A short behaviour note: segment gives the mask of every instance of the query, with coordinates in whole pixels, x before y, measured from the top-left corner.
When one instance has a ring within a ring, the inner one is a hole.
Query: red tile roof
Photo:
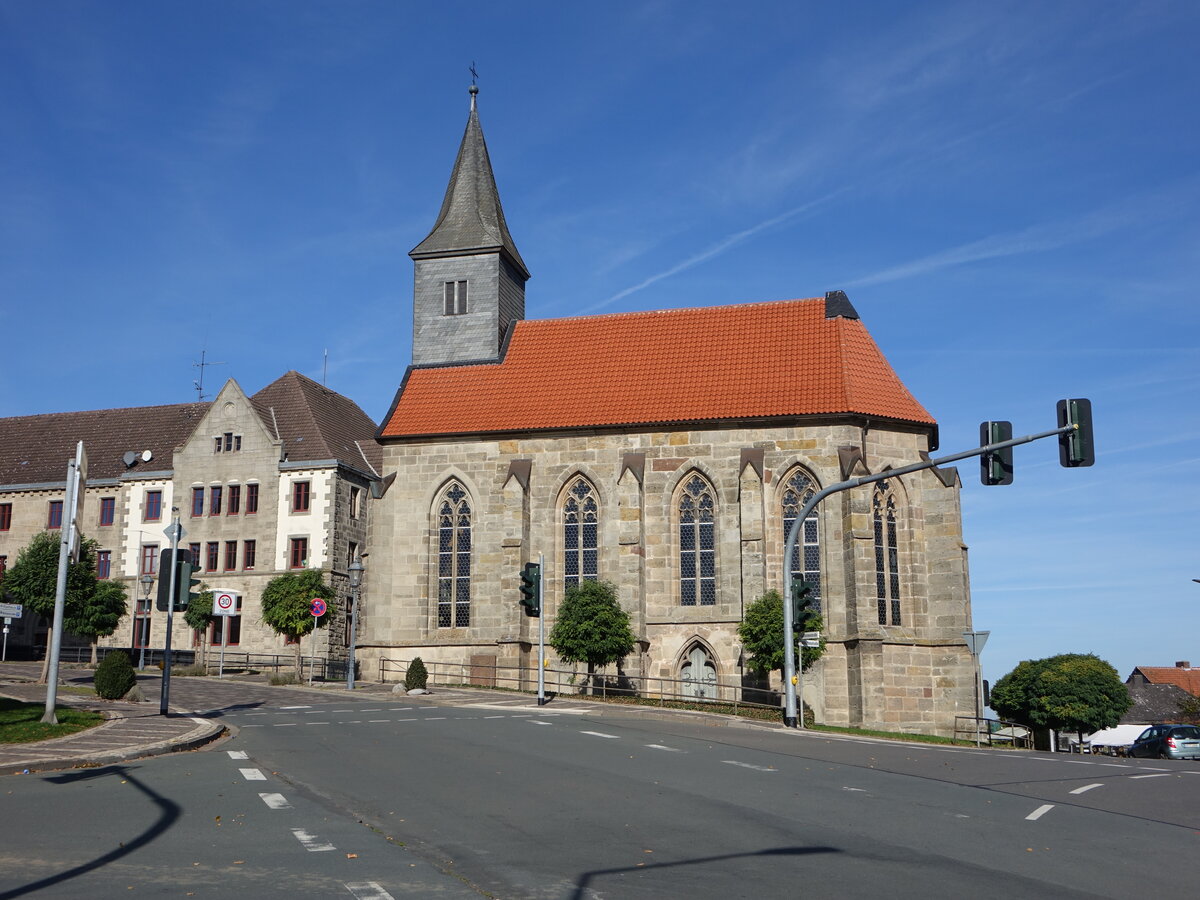
[[[1152,684],[1172,684],[1186,691],[1192,695],[1200,697],[1200,668],[1166,667],[1154,667],[1140,666],[1135,668],[1135,673],[1139,672]]]
[[[518,322],[503,360],[499,363],[411,369],[379,434],[380,439],[409,437],[610,426],[650,425],[851,413],[931,425],[934,420],[903,385],[858,319],[826,316],[826,300],[818,299]]]

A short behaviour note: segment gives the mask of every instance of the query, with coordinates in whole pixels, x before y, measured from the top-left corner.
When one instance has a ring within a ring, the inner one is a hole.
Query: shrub
[[[122,651],[115,651],[106,655],[96,669],[93,678],[96,692],[101,699],[115,700],[124,696],[136,683],[136,676],[128,654]]]
[[[293,672],[281,673],[277,672],[269,675],[269,683],[276,686],[283,685],[289,685],[299,683],[297,678]]]
[[[406,672],[404,683],[406,690],[421,689],[425,689],[428,679],[428,674],[425,665],[420,657],[416,657],[410,664]]]
[[[208,672],[205,666],[197,664],[184,666],[172,667],[172,676],[197,677],[207,676]]]

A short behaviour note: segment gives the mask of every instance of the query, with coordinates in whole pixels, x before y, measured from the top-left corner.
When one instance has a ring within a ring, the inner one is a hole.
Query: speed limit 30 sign
[[[239,593],[234,591],[214,591],[213,596],[213,615],[218,616],[232,616],[237,615]]]

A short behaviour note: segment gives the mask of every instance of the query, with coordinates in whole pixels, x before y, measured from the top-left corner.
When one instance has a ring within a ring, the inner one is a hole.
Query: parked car
[[[1151,726],[1144,731],[1127,750],[1127,756],[1167,759],[1200,759],[1200,726],[1163,724]]]

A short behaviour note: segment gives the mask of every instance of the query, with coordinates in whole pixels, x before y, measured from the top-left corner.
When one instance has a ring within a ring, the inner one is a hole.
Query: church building
[[[809,517],[792,560],[783,559],[786,531],[812,492],[847,478],[915,463],[937,449],[937,422],[901,383],[841,290],[806,299],[543,320],[524,319],[527,269],[505,221],[472,90],[471,113],[433,231],[410,252],[415,264],[412,362],[377,433],[387,488],[372,510],[371,551],[359,653],[363,673],[389,669],[379,661],[412,660],[536,674],[538,620],[521,614],[519,587],[521,565],[545,555],[543,610],[548,634],[567,589],[587,579],[613,582],[629,615],[638,646],[620,670],[644,694],[681,691],[725,699],[753,680],[736,631],[750,603],[795,573],[817,586],[825,624],[826,654],[805,676],[804,701],[823,723],[949,734],[956,716],[974,712],[974,666],[962,634],[972,628],[957,470],[929,469],[831,496]],[[569,669],[547,647],[550,667]]]

